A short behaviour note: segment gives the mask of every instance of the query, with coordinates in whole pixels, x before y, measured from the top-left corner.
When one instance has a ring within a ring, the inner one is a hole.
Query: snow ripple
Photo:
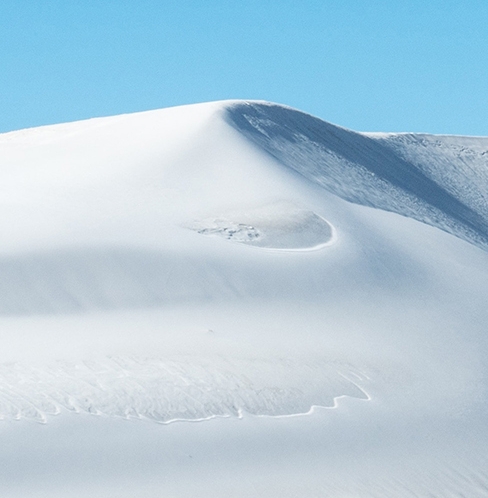
[[[369,400],[368,394],[360,386],[368,377],[345,363],[319,361],[306,363],[282,358],[267,360],[244,358],[224,358],[219,356],[205,359],[193,357],[170,358],[106,357],[100,360],[71,361],[58,361],[36,366],[16,362],[0,365],[0,418],[5,419],[31,419],[42,423],[47,421],[49,415],[71,412],[128,418],[142,418],[164,423],[179,420],[195,421],[216,417],[240,416],[244,412],[256,415],[279,416],[306,413],[314,406],[335,407],[337,398],[346,396]]]

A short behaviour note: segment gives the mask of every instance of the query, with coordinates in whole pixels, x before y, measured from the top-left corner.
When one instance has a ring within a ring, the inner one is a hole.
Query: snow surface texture
[[[291,206],[284,203],[279,203],[269,206],[263,206],[245,213],[228,213],[232,220],[240,220],[238,222],[227,219],[211,218],[196,223],[191,227],[199,233],[207,235],[215,235],[233,241],[265,248],[287,250],[314,249],[322,247],[333,242],[334,236],[333,227],[325,220],[313,212]]]
[[[391,211],[431,224],[486,247],[488,240],[487,208],[488,204],[488,139],[471,137],[448,137],[408,134],[377,137],[373,134],[362,134],[335,126],[295,110],[273,104],[239,103],[228,108],[228,118],[233,125],[279,161],[344,199],[361,204]]]
[[[159,358],[111,357],[101,361],[85,361],[81,363],[58,361],[38,366],[15,363],[4,364],[0,369],[1,395],[0,413],[3,417],[24,418],[46,423],[48,415],[60,414],[62,410],[131,418],[145,418],[164,423],[179,420],[201,420],[214,416],[239,416],[243,411],[249,414],[285,415],[291,412],[306,413],[313,404],[333,407],[335,397],[350,396],[367,399],[367,395],[355,384],[363,375],[349,370],[346,365],[321,363],[300,363],[282,359],[211,358],[191,357],[174,358],[168,361]]]
[[[2,202],[0,260],[0,439],[0,496],[52,497],[323,496],[488,496],[488,363],[488,138],[355,133],[289,108],[270,103],[230,101],[167,109],[0,134],[0,198]]]

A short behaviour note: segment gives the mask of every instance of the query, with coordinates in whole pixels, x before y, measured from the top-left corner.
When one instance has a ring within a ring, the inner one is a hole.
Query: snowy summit
[[[0,260],[0,418],[0,496],[5,497],[269,497],[325,496],[329,497],[488,496],[488,137],[439,136],[413,133],[360,133],[340,127],[288,107],[259,101],[227,101],[172,108],[23,130],[0,135],[0,198],[2,202]]]

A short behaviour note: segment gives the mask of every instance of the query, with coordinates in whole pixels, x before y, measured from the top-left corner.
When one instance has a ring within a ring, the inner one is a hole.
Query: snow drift
[[[0,391],[2,496],[162,496],[403,496],[487,496],[487,442],[488,204],[488,138],[353,132],[284,106],[262,102],[229,101],[180,107],[0,134],[0,197],[2,201],[0,261]],[[197,424],[159,424],[178,420],[201,421]]]

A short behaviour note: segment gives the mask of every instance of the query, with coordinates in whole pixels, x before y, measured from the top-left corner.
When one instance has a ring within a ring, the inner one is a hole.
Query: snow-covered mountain
[[[262,102],[223,101],[30,129],[0,135],[0,198],[2,202],[0,260],[0,372],[1,496],[16,496],[237,496],[488,496],[487,450],[488,364],[488,138],[353,132],[284,106]]]

